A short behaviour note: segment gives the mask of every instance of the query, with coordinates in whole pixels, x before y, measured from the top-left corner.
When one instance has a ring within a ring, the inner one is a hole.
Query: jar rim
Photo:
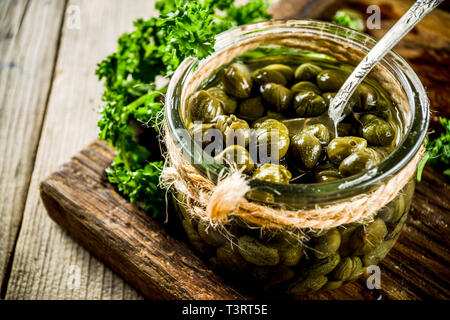
[[[274,202],[282,202],[286,205],[295,207],[300,197],[308,203],[321,203],[340,199],[365,192],[378,183],[399,172],[415,155],[423,143],[428,129],[429,117],[429,101],[424,87],[416,74],[405,60],[394,51],[390,51],[380,63],[388,65],[395,77],[400,83],[411,108],[411,120],[402,140],[393,152],[384,160],[372,168],[361,173],[335,181],[323,183],[297,184],[284,184],[260,180],[249,177],[248,182],[251,189],[262,190],[274,194]],[[227,170],[224,165],[216,163],[206,165],[192,161],[195,157],[210,157],[201,150],[199,154],[194,154],[191,149],[192,142],[191,137],[180,136],[177,130],[186,128],[180,112],[182,84],[188,79],[198,64],[212,58],[216,54],[230,46],[245,40],[262,32],[269,32],[273,33],[282,32],[312,32],[323,37],[327,36],[345,43],[365,52],[369,51],[377,42],[373,37],[351,29],[323,21],[311,20],[280,19],[250,24],[234,28],[219,34],[216,38],[215,53],[200,61],[194,58],[187,58],[179,66],[170,81],[166,97],[166,123],[175,142],[183,149],[183,153],[189,156],[192,164],[197,170],[214,182],[218,180],[220,174]]]

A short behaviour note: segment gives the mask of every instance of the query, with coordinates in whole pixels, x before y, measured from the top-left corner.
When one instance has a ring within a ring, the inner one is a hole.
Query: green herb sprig
[[[445,132],[441,133],[441,136],[436,139],[431,141],[427,139],[427,151],[419,164],[417,172],[417,181],[420,183],[423,172],[425,166],[428,162],[433,165],[441,166],[444,168],[443,173],[450,177],[450,120],[445,118],[440,117],[439,119],[441,124],[444,128]]]
[[[121,36],[118,40],[117,51],[98,64],[96,73],[100,81],[104,81],[105,89],[103,96],[104,106],[100,108],[101,118],[98,124],[100,130],[99,138],[109,142],[117,150],[117,155],[107,173],[110,182],[116,185],[120,192],[155,217],[160,213],[165,201],[165,192],[159,188],[159,179],[163,164],[162,161],[151,161],[150,159],[160,158],[136,141],[136,132],[133,121],[146,126],[157,134],[163,117],[163,96],[168,87],[157,88],[155,82],[157,76],[170,77],[185,58],[192,56],[201,59],[206,57],[214,51],[215,35],[230,28],[244,24],[271,19],[267,12],[268,4],[265,0],[254,0],[244,5],[234,6],[234,0],[165,0],[156,2],[155,8],[160,12],[159,18],[139,19],[134,22],[134,30]]]

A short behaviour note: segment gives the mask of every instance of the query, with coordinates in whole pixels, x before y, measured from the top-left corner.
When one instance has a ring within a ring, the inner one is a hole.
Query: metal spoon
[[[444,0],[418,0],[410,8],[370,51],[354,70],[332,100],[329,107],[328,115],[324,114],[318,117],[308,118],[296,118],[282,121],[288,128],[290,132],[295,132],[302,128],[307,124],[322,123],[330,123],[334,128],[335,135],[337,138],[337,125],[342,118],[342,113],[347,103],[358,86],[364,79],[378,62],[415,26],[418,23],[429,13],[440,4]]]

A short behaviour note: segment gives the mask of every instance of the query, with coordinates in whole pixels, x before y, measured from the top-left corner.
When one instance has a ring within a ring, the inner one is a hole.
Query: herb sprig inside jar
[[[339,124],[337,138],[333,129],[328,126],[327,111],[331,101],[350,73],[351,67],[328,58],[288,55],[264,55],[256,52],[247,52],[221,68],[189,98],[185,120],[187,126],[196,141],[209,151],[216,161],[233,166],[254,178],[279,183],[317,183],[334,181],[360,173],[373,167],[389,155],[399,143],[402,121],[400,114],[386,92],[375,80],[368,78],[359,87],[346,108],[344,120]],[[298,117],[307,118],[301,127],[290,127],[287,120]]]

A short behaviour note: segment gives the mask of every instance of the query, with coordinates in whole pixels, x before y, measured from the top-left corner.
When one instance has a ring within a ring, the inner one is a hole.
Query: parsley
[[[160,12],[159,18],[139,19],[134,22],[134,30],[121,36],[118,40],[117,51],[98,64],[96,74],[100,80],[104,81],[105,89],[103,96],[104,106],[100,108],[101,118],[98,123],[100,139],[107,141],[116,149],[117,155],[112,164],[106,171],[110,182],[116,185],[120,192],[155,217],[160,213],[165,201],[165,192],[159,188],[159,178],[163,164],[160,154],[141,144],[136,136],[136,129],[133,123],[141,124],[155,136],[152,140],[157,141],[157,134],[163,118],[163,96],[168,87],[157,88],[155,82],[157,76],[170,77],[185,58],[192,56],[201,59],[206,57],[213,52],[217,34],[235,26],[270,19],[267,9],[268,5],[264,0],[254,0],[242,6],[234,6],[234,0],[165,0],[156,2],[155,8]]]
[[[362,32],[365,30],[365,22],[363,16],[358,12],[354,10],[348,9],[341,9],[343,10],[338,10],[335,14],[333,18],[333,22],[336,24],[356,30]]]
[[[429,162],[435,166],[442,166],[444,174],[450,177],[450,120],[445,118],[439,117],[440,122],[445,130],[445,132],[441,133],[441,136],[436,139],[431,141],[427,139],[427,151],[419,164],[417,174],[417,181],[420,182],[425,165]]]

